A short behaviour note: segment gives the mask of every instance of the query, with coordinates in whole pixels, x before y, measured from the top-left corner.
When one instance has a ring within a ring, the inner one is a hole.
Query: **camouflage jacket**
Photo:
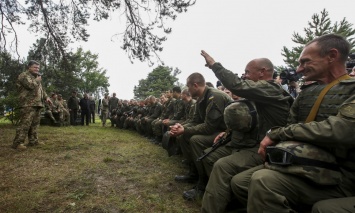
[[[49,108],[51,111],[56,113],[63,110],[63,107],[61,103],[56,99],[51,98],[52,103],[49,107]]]
[[[160,118],[162,119],[166,119],[172,117],[174,112],[174,105],[175,99],[173,98],[169,98],[171,99],[167,100],[162,107],[162,112]]]
[[[193,135],[210,135],[217,132],[225,131],[226,127],[224,121],[224,117],[223,113],[225,108],[232,99],[225,93],[216,89],[212,88],[206,86],[205,90],[202,96],[197,100],[194,114],[191,122],[184,124],[184,134]]]
[[[35,77],[28,71],[24,71],[26,72],[21,73],[18,77],[16,84],[18,92],[19,102],[22,105],[19,107],[44,107],[44,103],[47,98],[48,97],[46,93],[43,89],[40,81],[37,81]]]
[[[109,110],[109,100],[104,98],[102,99],[101,110],[106,112],[107,111]]]
[[[161,114],[162,110],[162,105],[158,102],[155,103],[151,106],[150,107],[149,113],[147,117],[150,119],[154,119],[158,118]]]
[[[254,102],[258,113],[258,118],[259,132],[257,140],[259,141],[263,139],[265,135],[268,130],[275,126],[282,126],[286,125],[290,107],[294,99],[278,84],[273,81],[260,80],[256,82],[249,80],[243,80],[237,76],[232,72],[226,69],[219,63],[215,63],[212,68],[216,76],[226,88],[230,90],[233,94]]]
[[[182,120],[184,116],[185,110],[185,103],[180,99],[176,99],[174,103],[174,105],[173,116],[169,119],[174,120]]]
[[[111,97],[109,100],[109,110],[112,111],[114,109],[118,108],[118,104],[119,100],[117,97]]]
[[[290,110],[289,125],[284,127],[274,128],[266,134],[273,140],[278,141],[286,141],[291,140],[305,142],[324,148],[335,155],[338,163],[341,167],[353,172],[352,177],[355,181],[355,136],[354,132],[355,126],[355,78],[347,80],[343,80],[338,84],[334,86],[328,91],[320,105],[315,121],[307,123],[304,123],[309,113],[319,94],[326,85],[320,85],[315,83],[302,87],[302,91],[296,99]]]
[[[67,102],[63,99],[59,101],[60,100],[58,100],[62,107],[67,110],[68,109]]]
[[[192,99],[187,103],[185,103],[185,114],[183,118],[184,121],[180,124],[183,124],[191,122],[191,120],[192,120],[195,109],[196,100]]]

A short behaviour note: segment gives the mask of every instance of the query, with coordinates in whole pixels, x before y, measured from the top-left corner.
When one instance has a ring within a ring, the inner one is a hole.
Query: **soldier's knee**
[[[315,213],[322,213],[323,211],[322,212],[323,206],[322,201],[315,203],[312,208],[312,211],[310,212]]]
[[[218,170],[224,167],[225,166],[225,162],[224,162],[223,158],[221,158],[217,160],[213,165],[213,170]]]
[[[197,135],[195,135],[190,138],[190,143],[195,143],[200,141],[200,137]]]
[[[256,171],[252,174],[251,179],[251,184],[259,184],[261,183],[265,185],[266,184],[272,184],[274,182],[275,178],[275,174],[276,172],[272,170],[266,169],[263,169]]]
[[[236,176],[233,176],[230,182],[230,185],[233,193],[238,196],[239,192],[241,192],[243,190],[244,186],[244,178],[238,175],[234,175]]]

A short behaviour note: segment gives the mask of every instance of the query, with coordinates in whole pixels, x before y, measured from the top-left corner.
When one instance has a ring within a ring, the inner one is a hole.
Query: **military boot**
[[[22,151],[20,150],[26,150],[27,148],[25,145],[21,144],[20,144],[16,146],[12,146],[13,150],[14,149]]]
[[[33,143],[28,143],[27,147],[28,146],[34,146],[41,145],[39,146],[44,145],[46,144],[43,142],[35,142]]]

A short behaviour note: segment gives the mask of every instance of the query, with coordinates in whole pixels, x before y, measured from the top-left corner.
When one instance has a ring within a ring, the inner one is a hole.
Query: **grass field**
[[[86,126],[53,127],[49,126],[39,126],[39,140],[46,144],[42,146],[30,147],[24,151],[18,151],[10,148],[17,128],[8,122],[0,121],[0,212],[151,212],[200,212],[200,201],[194,202],[185,201],[182,197],[182,191],[192,189],[193,185],[174,182],[174,175],[187,173],[187,169],[182,166],[180,156],[168,157],[167,152],[161,147],[153,144],[135,132],[107,127],[102,127],[100,122]]]

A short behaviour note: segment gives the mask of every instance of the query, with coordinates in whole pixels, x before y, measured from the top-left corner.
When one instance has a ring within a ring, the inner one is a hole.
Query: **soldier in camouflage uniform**
[[[281,141],[297,141],[314,145],[326,150],[335,156],[337,162],[342,175],[340,183],[332,185],[323,185],[317,184],[306,178],[291,174],[264,168],[263,165],[243,172],[233,177],[231,184],[233,190],[240,202],[247,204],[247,212],[294,212],[306,205],[310,206],[319,201],[328,199],[355,196],[355,142],[355,136],[354,132],[355,126],[355,79],[351,79],[347,74],[345,67],[345,63],[350,50],[350,44],[339,35],[329,34],[314,39],[305,46],[299,58],[299,66],[296,72],[304,74],[305,81],[315,81],[314,83],[304,86],[291,108],[288,125],[284,127],[276,127],[268,131],[261,143],[258,151],[261,156],[265,158],[265,151],[267,146],[275,145]],[[335,83],[325,95],[315,116],[306,123],[306,118],[310,114],[311,109],[320,93],[331,82]],[[350,213],[355,209],[349,209]]]
[[[109,113],[113,112],[112,111],[117,109],[118,108],[118,104],[119,100],[116,96],[116,93],[113,93],[113,97],[109,98]],[[114,121],[113,123],[111,119],[111,127],[115,126],[114,125]],[[111,118],[111,115],[110,116]]]
[[[149,101],[150,99],[150,109],[148,115],[142,120],[142,124],[144,129],[145,134],[144,136],[150,139],[154,139],[153,134],[152,122],[160,116],[161,116],[162,110],[162,105],[157,100],[154,96],[150,96]]]
[[[189,165],[189,174],[175,177],[175,180],[179,182],[192,182],[198,180],[198,174],[196,170],[200,167],[200,162],[195,161],[200,155],[202,153],[194,153],[191,146],[199,146],[201,150],[205,149],[212,146],[214,138],[221,132],[225,130],[226,128],[223,117],[223,112],[225,108],[232,99],[225,93],[216,89],[206,86],[204,77],[199,73],[192,73],[187,79],[187,84],[186,84],[191,95],[198,98],[195,109],[194,115],[192,121],[183,125],[178,123],[171,127],[170,134],[172,136],[179,136],[177,139],[180,144],[182,152]],[[199,191],[204,189],[195,189]]]
[[[161,99],[162,105],[162,111],[161,116],[153,121],[152,124],[153,133],[155,136],[155,137],[152,141],[158,144],[160,140],[161,142],[163,132],[163,128],[162,130],[163,125],[162,123],[164,119],[166,119],[174,115],[174,107],[175,99],[173,96],[172,90],[168,90],[164,95],[163,93]]]
[[[66,101],[63,99],[61,94],[58,94],[58,98],[57,99],[60,105],[60,107],[63,113],[63,123],[66,125],[68,125],[70,121],[70,115]]]
[[[219,148],[202,160],[203,168],[198,170],[204,175],[200,175],[200,184],[206,183],[208,175],[209,178],[203,198],[202,207],[202,212],[224,212],[227,205],[232,200],[232,192],[230,186],[230,181],[234,175],[242,171],[253,167],[262,164],[262,160],[257,153],[259,143],[264,136],[266,131],[274,126],[281,126],[286,124],[289,111],[293,98],[278,85],[273,79],[274,68],[272,62],[266,58],[260,58],[251,60],[245,67],[245,80],[240,78],[232,72],[224,68],[221,64],[217,62],[204,51],[202,51],[201,55],[205,58],[207,66],[212,69],[216,76],[224,86],[234,94],[254,103],[258,116],[258,127],[252,132],[246,133],[232,130],[232,140],[227,144]],[[198,148],[194,148],[196,153],[202,152]],[[216,142],[224,133],[215,138]]]
[[[54,124],[57,124],[58,122],[55,118],[54,115],[57,115],[59,119],[60,124],[61,123],[63,122],[63,111],[62,106],[58,100],[57,99],[57,94],[53,93],[51,96],[51,98],[52,104],[50,105],[47,104],[45,114],[51,119]]]
[[[164,119],[163,122],[163,126],[164,124],[167,128],[168,127],[175,124],[175,123],[179,123],[183,122],[183,119],[185,111],[185,106],[184,102],[181,98],[181,88],[179,87],[174,87],[173,90],[173,98],[175,99],[173,112],[174,112],[172,116],[167,119]]]
[[[90,108],[90,122],[91,124],[91,120],[92,118],[92,123],[95,123],[95,118],[96,108],[96,104],[95,100],[93,96],[90,96],[89,98],[90,102],[89,100],[90,104],[89,103]]]
[[[107,117],[108,115],[109,107],[109,103],[108,94],[105,94],[103,100],[102,98],[101,107],[101,112],[102,126],[105,126],[106,124]]]
[[[41,77],[39,73],[40,64],[37,62],[32,60],[28,63],[27,70],[19,75],[17,80],[16,85],[18,91],[20,107],[20,118],[18,126],[16,129],[16,135],[13,142],[12,148],[22,150],[27,148],[23,145],[27,136],[29,141],[28,145],[32,146],[44,143],[38,141],[37,130],[40,123],[40,112],[44,106],[45,101],[51,104],[51,100],[50,99],[42,88],[41,81]]]
[[[120,106],[120,111],[118,114],[117,112],[116,125],[118,128],[123,128],[124,122],[127,117],[128,117],[128,113],[131,111],[131,107],[129,102],[128,100],[124,100],[121,107]]]
[[[141,111],[139,118],[136,123],[136,130],[139,134],[143,135],[145,134],[144,127],[144,121],[145,117],[149,114],[151,105],[149,100],[151,99],[148,96],[144,101],[144,103],[142,103],[142,107],[140,111]]]
[[[72,95],[68,100],[68,107],[70,115],[70,124],[72,125],[76,125],[77,117],[79,106],[79,101],[77,97],[77,92],[73,90]]]
[[[196,100],[194,100],[191,96],[191,95],[188,90],[189,89],[183,89],[181,93],[181,99],[184,101],[185,105],[185,111],[183,119],[183,122],[180,123],[183,125],[192,121],[193,116],[195,109]]]

